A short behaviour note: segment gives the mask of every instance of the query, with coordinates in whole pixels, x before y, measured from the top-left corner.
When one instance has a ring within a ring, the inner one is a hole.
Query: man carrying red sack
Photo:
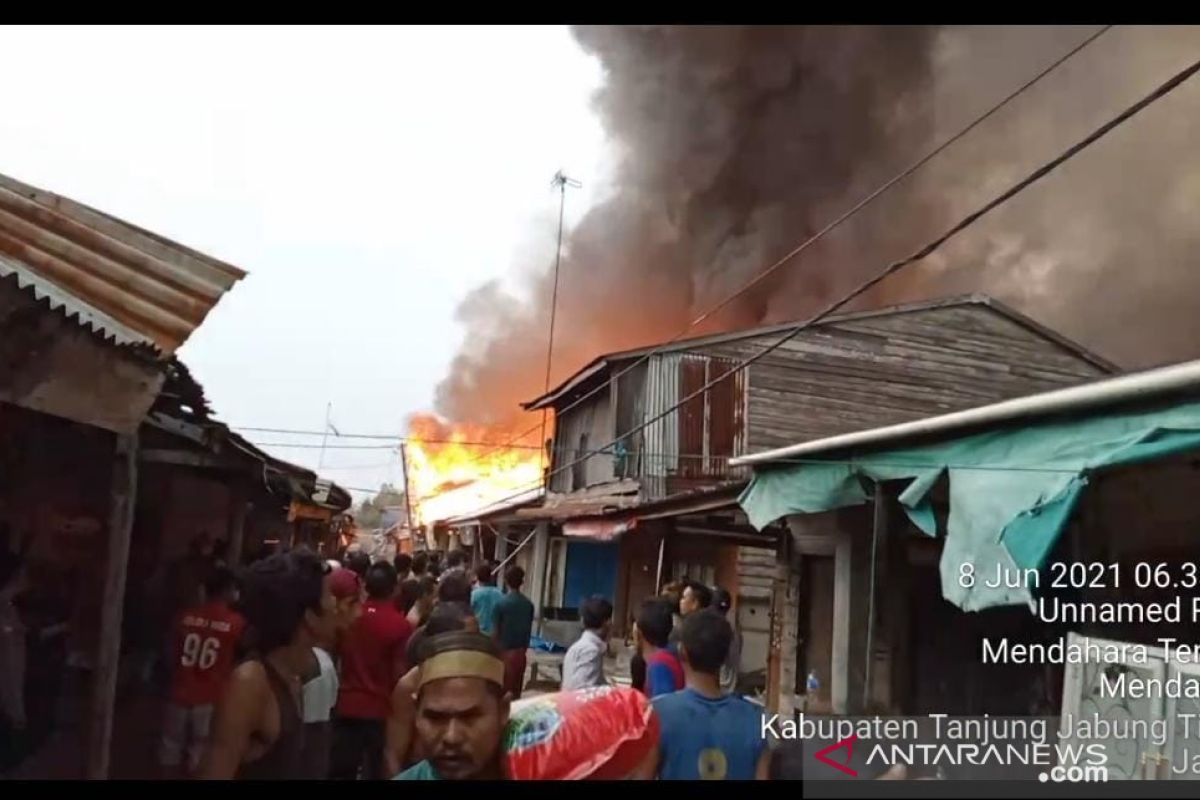
[[[509,697],[504,688],[505,667],[496,644],[487,636],[469,631],[456,631],[432,636],[423,641],[417,655],[420,665],[417,689],[415,732],[425,759],[396,776],[396,780],[442,780],[500,779],[504,777],[502,739],[509,715]]]

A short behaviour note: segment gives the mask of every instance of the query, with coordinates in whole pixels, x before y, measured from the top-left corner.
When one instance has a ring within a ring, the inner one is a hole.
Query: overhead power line
[[[256,447],[273,447],[299,449],[354,450],[381,450],[392,451],[397,449],[399,445],[328,445],[305,443],[271,442],[261,442],[251,441]]]
[[[326,435],[324,431],[268,427],[228,425],[233,430],[241,431],[288,434],[314,436],[321,436]],[[365,439],[372,439],[396,441],[403,440],[403,436],[392,434],[371,434],[343,433],[339,432],[334,435],[338,438]]]
[[[391,441],[397,443],[435,444],[444,445],[461,445],[467,447],[499,447],[498,443],[491,441],[477,441],[397,435],[337,433],[335,438]],[[323,436],[322,431],[230,425],[231,429],[239,431],[274,433],[308,436]],[[542,448],[537,445],[518,444],[504,445],[504,449],[521,449],[538,450]],[[330,450],[345,446],[329,445]],[[280,446],[293,446],[286,443],[280,443]]]
[[[327,450],[395,450],[402,444],[416,444],[457,445],[465,447],[489,448],[495,446],[495,442],[466,441],[442,439],[431,439],[396,437],[395,444],[379,445],[331,444],[325,445],[301,442],[259,442],[251,440],[251,443],[261,447],[274,446],[301,449],[319,449],[324,446]],[[508,449],[537,450],[541,448],[529,445],[515,445]]]

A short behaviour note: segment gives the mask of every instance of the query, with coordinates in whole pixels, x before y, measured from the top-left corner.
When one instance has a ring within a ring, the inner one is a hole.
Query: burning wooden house
[[[524,405],[529,410],[553,409],[555,434],[545,500],[540,506],[515,510],[515,518],[540,526],[534,552],[534,598],[542,617],[557,615],[545,609],[577,608],[581,599],[595,593],[614,598],[617,629],[627,631],[641,599],[657,593],[664,583],[684,576],[726,588],[734,597],[746,644],[742,667],[749,671],[763,669],[768,653],[778,656],[784,581],[772,558],[786,531],[782,524],[756,529],[736,502],[750,475],[746,467],[730,460],[792,443],[914,420],[1044,390],[1081,383],[1112,372],[1111,365],[1020,314],[985,297],[976,296],[833,316],[796,335],[745,369],[730,372],[744,360],[779,342],[793,326],[778,325],[696,338],[600,356],[551,391]],[[779,663],[774,659],[770,680],[779,681]]]

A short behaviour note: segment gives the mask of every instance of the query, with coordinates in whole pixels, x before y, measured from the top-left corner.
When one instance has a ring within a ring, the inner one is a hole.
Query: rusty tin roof
[[[88,328],[120,345],[147,345],[163,356],[169,356],[188,339],[223,295],[247,273],[239,269],[79,203],[0,174],[0,277],[16,274],[18,284]]]

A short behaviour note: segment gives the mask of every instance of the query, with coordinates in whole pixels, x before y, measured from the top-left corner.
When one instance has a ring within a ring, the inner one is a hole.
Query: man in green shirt
[[[512,566],[505,572],[506,594],[496,603],[493,614],[493,638],[500,648],[505,667],[505,688],[514,700],[519,699],[523,688],[527,654],[531,636],[535,605],[519,591],[525,579],[524,570],[518,566]]]
[[[420,645],[415,730],[421,751],[427,758],[395,776],[397,780],[476,780],[504,778],[502,740],[509,715],[509,699],[503,688],[505,668],[495,643],[484,635],[470,631],[454,631],[431,636]]]

